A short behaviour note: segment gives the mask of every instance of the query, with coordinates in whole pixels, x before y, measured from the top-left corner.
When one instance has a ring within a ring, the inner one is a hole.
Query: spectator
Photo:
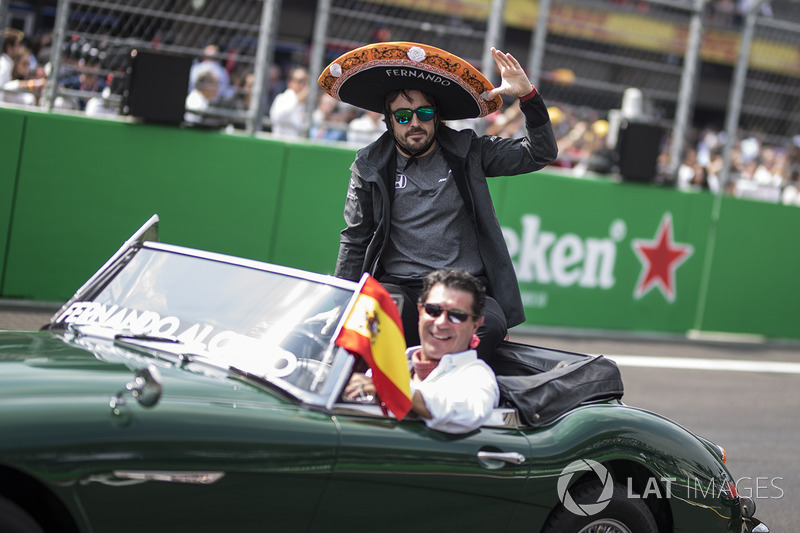
[[[689,184],[690,189],[695,191],[708,190],[708,180],[707,171],[705,167],[695,162],[691,180]]]
[[[255,74],[251,71],[247,71],[241,79],[236,96],[234,98],[235,103],[233,108],[239,111],[246,112],[250,110],[253,89],[255,81]]]
[[[614,162],[613,151],[607,147],[607,136],[609,129],[608,121],[601,119],[594,121],[587,129],[582,138],[583,143],[579,161],[574,168],[575,175],[582,176],[587,172],[591,172],[605,174],[611,172]]]
[[[207,111],[210,105],[217,97],[219,88],[219,81],[211,71],[200,73],[200,75],[196,81],[195,87],[187,96],[185,104],[186,112],[184,118],[187,122],[197,124],[203,122],[203,115],[195,112]]]
[[[0,99],[6,102],[27,105],[36,105],[38,100],[38,95],[45,84],[45,80],[42,78],[34,79],[30,78],[31,63],[30,60],[31,54],[28,50],[23,50],[15,57],[12,72],[12,79],[3,85],[4,92],[0,95]]]
[[[791,174],[789,181],[782,191],[781,196],[781,204],[800,206],[800,169],[794,169]]]
[[[524,133],[524,116],[519,107],[515,102],[504,103],[505,109],[501,112],[497,113],[493,120],[486,130],[486,135],[494,135],[504,138],[512,138],[517,137]]]
[[[722,146],[712,152],[709,164],[705,167],[706,173],[706,177],[707,189],[714,194],[721,192],[722,184],[722,173],[724,162],[722,151]]]
[[[758,164],[753,174],[753,179],[759,186],[779,188],[783,185],[784,179],[781,173],[782,171],[781,157],[773,146],[764,146],[761,151],[758,159]]]
[[[687,149],[683,160],[678,168],[676,185],[677,189],[685,191],[691,190],[692,183],[696,169],[698,165],[697,150],[694,148]]]
[[[371,42],[375,43],[380,42],[387,42],[392,40],[391,29],[387,25],[383,24],[376,24],[373,28],[370,36]]]
[[[710,10],[710,23],[721,26],[731,26],[733,23],[737,8],[734,0],[715,0],[709,4]]]
[[[272,125],[272,133],[285,138],[298,138],[304,135],[307,126],[305,106],[309,91],[309,73],[305,67],[294,67],[290,72],[286,90],[278,95],[271,106],[269,115]]]
[[[190,70],[189,91],[193,90],[201,74],[208,72],[212,72],[218,83],[217,97],[221,99],[230,99],[233,95],[233,87],[231,86],[229,74],[221,64],[219,60],[220,50],[216,44],[209,44],[203,49],[203,53],[199,61],[192,65]]]
[[[386,126],[384,122],[382,114],[374,111],[365,110],[362,115],[348,123],[347,137],[347,141],[356,146],[363,147],[377,140],[386,130]]]
[[[255,80],[255,73],[251,70],[243,70],[237,72],[233,78],[235,82],[234,94],[232,98],[222,100],[215,106],[221,109],[233,111],[245,115],[249,113],[251,104],[253,88]],[[231,132],[235,129],[242,129],[246,128],[246,120],[242,117],[231,117],[227,119],[227,131]]]
[[[312,123],[309,135],[310,139],[322,141],[347,141],[347,130],[348,126],[345,114],[337,107],[338,101],[326,93],[321,93],[318,105],[312,116]]]
[[[265,109],[269,111],[276,97],[281,93],[287,89],[287,81],[284,76],[283,70],[278,64],[271,64],[268,73],[268,78],[266,90],[266,101]]]
[[[100,76],[100,69],[99,60],[96,56],[79,61],[79,67],[81,71],[79,75],[80,86],[77,88],[82,91],[101,94],[106,86],[106,81],[105,77]],[[84,111],[90,97],[81,97],[78,101],[79,108]]]
[[[4,31],[2,55],[0,58],[0,87],[4,87],[4,85],[13,79],[14,58],[19,55],[23,34],[18,30],[12,28],[8,28]]]
[[[98,117],[112,117],[119,114],[118,106],[112,99],[112,94],[117,94],[121,92],[121,82],[119,77],[115,77],[113,73],[109,73],[106,78],[106,83],[100,95],[89,98],[86,103],[85,112],[87,116]]]
[[[53,35],[53,31],[49,30],[39,34],[35,37],[32,43],[32,50],[37,60],[37,66],[40,67],[51,61],[51,51]]]
[[[233,94],[231,98],[219,100],[218,107],[244,112],[250,110],[252,92],[255,80],[255,73],[251,70],[240,72],[232,78],[235,80]]]
[[[91,97],[101,94],[106,85],[106,77],[101,75],[100,68],[100,53],[97,47],[90,42],[78,36],[73,36],[72,42],[64,48],[63,67],[62,74],[59,78],[61,85],[68,89],[85,93],[95,93],[91,95],[82,94],[72,95],[64,98],[63,104],[67,107],[84,111],[88,101]]]

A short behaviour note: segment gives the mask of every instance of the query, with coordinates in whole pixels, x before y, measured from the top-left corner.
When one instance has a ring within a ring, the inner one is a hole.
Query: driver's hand
[[[376,389],[372,379],[365,374],[356,372],[352,374],[350,379],[344,390],[344,395],[346,399],[353,400],[363,399],[369,396],[376,396]]]
[[[341,309],[339,305],[333,308],[333,309],[319,313],[304,320],[304,323],[323,322],[325,323],[320,330],[321,335],[329,335],[334,326],[338,324],[338,320]]]

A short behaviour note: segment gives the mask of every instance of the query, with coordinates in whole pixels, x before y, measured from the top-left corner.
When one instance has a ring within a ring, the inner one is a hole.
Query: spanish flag
[[[400,314],[388,291],[373,277],[366,273],[361,277],[359,294],[349,312],[335,342],[339,346],[361,356],[372,370],[372,376],[378,395],[387,408],[401,421],[411,408],[410,383],[410,375],[407,358],[405,352],[406,347]]]

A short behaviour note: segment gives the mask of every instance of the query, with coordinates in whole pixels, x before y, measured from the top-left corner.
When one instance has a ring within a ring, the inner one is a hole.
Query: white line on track
[[[621,355],[606,355],[605,357],[614,361],[621,366],[678,369],[725,371],[778,373],[800,374],[800,363],[788,362],[718,359],[696,358],[682,358],[649,356]]]

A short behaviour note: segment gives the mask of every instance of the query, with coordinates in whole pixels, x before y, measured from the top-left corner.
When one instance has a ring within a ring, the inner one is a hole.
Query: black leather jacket
[[[523,323],[525,318],[516,275],[494,209],[486,178],[522,174],[540,170],[557,157],[557,144],[542,97],[538,94],[520,105],[526,119],[526,134],[524,138],[508,139],[476,134],[473,130],[456,131],[443,125],[438,128],[437,138],[475,227],[479,249],[489,283],[488,292],[503,308],[509,327]],[[380,259],[391,229],[390,205],[394,191],[396,149],[392,134],[387,132],[377,140],[359,151],[350,169],[352,173],[343,214],[347,225],[341,233],[340,246],[335,272],[336,276],[357,281],[365,271],[380,279],[382,273]]]

